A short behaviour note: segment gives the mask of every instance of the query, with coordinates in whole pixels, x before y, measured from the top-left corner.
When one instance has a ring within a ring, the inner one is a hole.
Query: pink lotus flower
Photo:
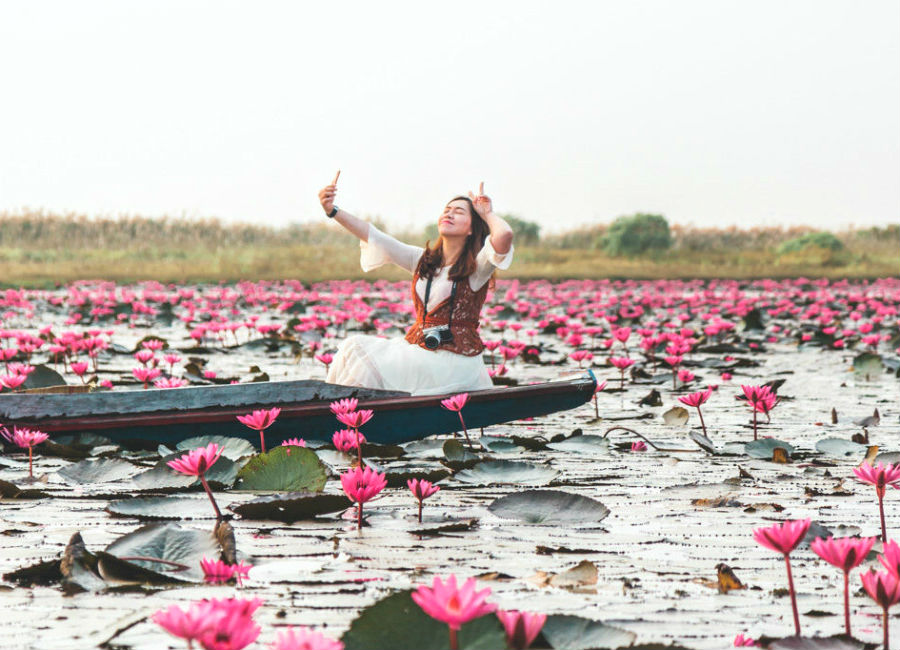
[[[50,435],[35,429],[14,427],[12,434],[4,427],[0,432],[4,438],[21,448],[27,448],[29,456],[29,480],[33,480],[33,447],[46,441]]]
[[[299,438],[295,438],[287,439],[282,442],[280,446],[284,446],[288,447],[291,446],[302,447],[306,447],[306,443],[304,439]]]
[[[642,441],[636,441],[631,444],[631,452],[642,452],[647,450],[647,445]]]
[[[133,375],[138,381],[142,382],[145,389],[148,388],[149,383],[161,375],[161,371],[157,368],[136,367],[132,371]]]
[[[184,387],[187,383],[185,380],[174,377],[169,377],[156,380],[154,383],[154,387],[162,389],[167,389]]]
[[[0,384],[9,389],[14,390],[23,384],[27,381],[27,375],[23,374],[13,374],[0,377]]]
[[[159,610],[152,616],[152,620],[174,636],[185,639],[189,642],[198,639],[201,633],[214,624],[215,615],[209,601],[199,601],[191,604],[186,611],[174,604],[165,610]]]
[[[757,427],[757,413],[761,412],[768,415],[771,410],[777,404],[777,397],[772,391],[770,387],[765,385],[756,386],[742,385],[741,387],[748,404],[751,408],[753,413],[753,422],[754,440],[758,440]]]
[[[87,372],[89,365],[87,362],[72,362],[70,365],[72,372],[83,379],[84,374]]]
[[[900,490],[900,464],[895,465],[879,463],[874,469],[868,462],[864,462],[861,466],[853,469],[854,474],[861,481],[875,486],[879,505],[879,511],[881,523],[882,541],[887,541],[883,502],[887,485]]]
[[[546,614],[531,613],[514,610],[505,611],[499,610],[495,613],[504,627],[508,647],[514,650],[524,650],[530,646],[540,632],[547,618]]]
[[[891,606],[900,602],[900,580],[890,572],[880,572],[870,571],[860,574],[864,589],[867,593],[883,610],[883,650],[889,650],[889,624],[888,611]]]
[[[442,406],[447,409],[452,411],[459,412],[465,405],[468,399],[468,393],[461,393],[442,400],[441,401]]]
[[[445,582],[435,575],[432,587],[421,586],[411,594],[412,599],[431,617],[448,625],[450,629],[450,646],[452,650],[458,650],[457,633],[463,624],[495,611],[496,605],[484,602],[491,592],[489,588],[476,592],[476,579],[470,578],[458,589],[455,575],[450,575]]]
[[[324,364],[327,370],[330,365],[334,359],[334,355],[327,353],[317,354],[314,356],[316,360]]]
[[[241,650],[257,640],[262,629],[250,616],[235,616],[226,614],[219,618],[215,627],[209,628],[202,632],[198,639],[205,650]]]
[[[750,647],[759,645],[757,641],[750,637],[746,637],[742,634],[738,634],[734,639],[733,644],[734,647]]]
[[[626,369],[635,363],[635,360],[625,357],[617,357],[611,356],[609,359],[610,364],[617,368],[620,372],[620,389],[624,389],[624,374]]]
[[[356,467],[345,472],[340,478],[343,490],[350,499],[358,504],[357,515],[358,530],[361,530],[362,523],[363,505],[383,490],[387,484],[385,474],[380,474],[368,466],[363,469]]]
[[[252,565],[246,564],[242,562],[237,564],[227,564],[219,560],[210,560],[204,557],[200,562],[204,575],[205,581],[211,583],[226,582],[234,578],[237,580],[238,584],[242,584],[242,579],[247,578]]]
[[[198,476],[212,504],[218,520],[222,516],[205,477],[207,470],[219,459],[224,449],[215,443],[210,443],[205,447],[200,447],[179,458],[167,462],[168,466],[177,472],[185,475]]]
[[[695,379],[695,374],[690,371],[686,369],[679,369],[677,373],[677,380],[683,383],[688,383]]]
[[[137,352],[133,355],[135,359],[145,366],[155,357],[154,351],[150,349],[142,349]]]
[[[290,627],[280,632],[271,646],[271,650],[343,650],[345,646],[342,642],[332,639],[319,632],[314,631],[306,627]]]
[[[707,433],[700,406],[708,400],[712,392],[712,388],[707,388],[706,390],[692,393],[685,396],[678,397],[678,400],[684,404],[691,407],[697,408],[704,435],[707,435]]]
[[[607,381],[602,381],[596,385],[593,396],[593,400],[595,408],[595,417],[599,419],[598,393],[605,389],[607,385]]]
[[[357,449],[361,443],[366,442],[365,437],[360,433],[351,429],[343,429],[335,432],[332,438],[332,442],[336,449],[342,453],[346,453],[353,449]]]
[[[440,490],[440,487],[435,485],[428,481],[423,479],[414,478],[407,481],[408,487],[418,501],[418,522],[422,523],[422,515],[423,501]]]
[[[837,538],[830,537],[826,539],[818,538],[814,539],[810,545],[812,551],[827,562],[842,570],[844,581],[844,604],[845,632],[847,636],[851,634],[849,603],[849,572],[863,562],[874,544],[875,538]]]
[[[373,410],[359,410],[336,414],[337,419],[346,426],[354,429],[358,429],[366,423],[373,417]]]
[[[358,400],[355,398],[346,398],[330,403],[330,410],[335,414],[351,412],[356,410],[358,406]]]
[[[255,410],[251,413],[243,416],[237,416],[237,420],[249,428],[258,431],[260,435],[261,447],[262,454],[266,452],[264,437],[263,431],[272,425],[280,414],[281,410],[278,406],[270,409],[263,409]]]
[[[884,542],[882,554],[878,558],[880,562],[887,570],[900,579],[900,546],[894,541]]]
[[[791,598],[792,610],[795,628],[795,636],[801,636],[796,600],[796,594],[793,583],[789,555],[803,539],[812,523],[810,519],[795,521],[789,521],[766,528],[760,528],[753,531],[753,537],[759,544],[784,555]]]

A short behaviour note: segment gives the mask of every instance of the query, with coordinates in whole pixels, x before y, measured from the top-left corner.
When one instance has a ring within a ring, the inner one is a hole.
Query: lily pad
[[[450,461],[464,463],[480,459],[478,455],[468,450],[460,440],[456,439],[449,439],[444,442],[442,448],[443,453],[446,459]]]
[[[632,645],[636,638],[636,634],[626,630],[607,625],[601,622],[577,616],[565,615],[549,615],[546,620],[541,633],[555,650],[586,650],[615,649]]]
[[[688,410],[682,407],[676,406],[668,410],[662,414],[663,419],[666,425],[673,426],[681,426],[687,423],[689,416]]]
[[[581,435],[577,436],[572,436],[562,441],[550,443],[546,447],[560,451],[566,451],[592,455],[605,455],[609,453],[609,448],[610,442],[608,438],[602,436],[592,435]]]
[[[389,468],[384,467],[368,459],[364,459],[364,463],[376,471],[384,474],[387,482],[387,487],[396,488],[406,488],[408,480],[415,479],[424,480],[435,483],[449,476],[449,470],[421,464],[404,464],[394,465]]]
[[[864,457],[867,451],[867,446],[847,440],[838,438],[827,438],[817,442],[815,446],[816,450],[826,455],[840,457]]]
[[[484,448],[493,453],[512,453],[524,451],[523,447],[517,444],[510,438],[506,438],[490,436],[481,436],[478,441]]]
[[[772,438],[763,438],[746,443],[744,447],[744,453],[752,457],[762,459],[771,460],[775,447],[780,447],[785,449],[790,457],[794,452],[794,448],[789,444],[783,441]]]
[[[436,458],[440,458],[444,455],[443,448],[444,441],[439,439],[426,439],[422,440],[417,440],[404,444],[403,447],[407,455],[410,456]]]
[[[229,508],[244,519],[257,520],[268,520],[279,521],[290,524],[296,521],[312,519],[319,515],[342,511],[351,506],[352,502],[344,495],[300,492],[261,496],[254,500]]]
[[[854,638],[849,638],[843,635],[829,637],[802,637],[792,636],[770,642],[767,647],[771,650],[860,650],[867,647],[866,644]]]
[[[260,491],[320,492],[323,488],[329,471],[313,451],[302,447],[276,447],[268,452],[254,457],[238,472],[239,479],[238,490]]]
[[[884,364],[880,355],[870,352],[863,352],[855,357],[853,361],[853,369],[856,374],[864,376],[868,378],[876,377],[883,373],[884,369]]]
[[[153,520],[168,519],[215,519],[216,515],[208,498],[204,497],[156,497],[130,498],[111,502],[106,509],[110,514],[126,517],[135,517],[139,519]]]
[[[502,484],[525,485],[546,485],[558,476],[559,472],[549,466],[517,461],[497,460],[479,462],[469,469],[458,472],[455,476],[457,480],[467,483],[481,485]]]
[[[389,596],[364,609],[341,638],[346,650],[370,650],[374,648],[414,648],[418,650],[449,650],[449,640],[446,625],[427,615],[411,598],[412,590],[405,590]],[[463,625],[458,634],[459,650],[495,650],[506,647],[504,629],[495,615],[486,615]]]
[[[204,576],[199,561],[204,557],[218,557],[220,547],[211,533],[182,527],[171,523],[147,525],[116,540],[103,552],[98,553],[100,574],[107,581],[138,583],[147,582],[157,583],[202,581]],[[125,558],[156,558],[165,562],[142,559],[129,560]]]
[[[137,467],[131,463],[120,459],[112,458],[104,458],[100,459],[85,460],[60,469],[58,473],[68,484],[82,484],[105,483],[119,481],[132,476],[139,471]]]
[[[699,446],[705,451],[713,455],[717,455],[718,454],[712,441],[705,435],[702,432],[696,431],[689,432],[689,437]]]
[[[874,464],[876,467],[878,463],[891,464],[895,464],[900,463],[900,452],[882,452],[877,455],[874,460]]]
[[[525,523],[545,525],[594,526],[607,517],[611,511],[600,502],[587,497],[558,490],[525,490],[498,498],[487,507],[496,516],[506,519],[514,519]]]
[[[181,441],[176,445],[176,449],[182,452],[188,452],[201,447],[205,447],[212,442],[223,448],[222,455],[234,461],[252,456],[256,454],[256,450],[251,443],[246,440],[241,438],[221,436],[213,435],[215,436],[200,436],[191,438]]]

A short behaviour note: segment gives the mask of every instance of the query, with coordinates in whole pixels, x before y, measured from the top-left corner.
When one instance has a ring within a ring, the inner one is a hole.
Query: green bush
[[[833,233],[820,231],[806,234],[782,243],[777,250],[777,254],[780,255],[802,251],[811,247],[814,247],[837,252],[844,249],[844,245]]]
[[[637,256],[653,251],[663,251],[669,249],[673,243],[668,223],[663,216],[650,214],[639,213],[629,216],[623,216],[616,219],[602,239],[602,247],[609,256]]]

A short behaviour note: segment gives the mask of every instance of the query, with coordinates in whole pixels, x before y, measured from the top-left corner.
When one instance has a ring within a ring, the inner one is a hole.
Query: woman
[[[509,225],[492,211],[491,199],[483,195],[483,182],[477,195],[457,196],[446,205],[438,221],[439,238],[433,247],[423,248],[402,243],[370,224],[334,206],[337,177],[319,192],[319,199],[325,213],[360,239],[362,269],[367,272],[390,261],[413,274],[411,292],[417,318],[403,339],[388,339],[355,334],[342,342],[328,372],[327,381],[331,383],[402,391],[417,395],[439,394],[491,388],[493,384],[482,359],[483,344],[477,330],[480,312],[496,269],[507,269],[511,264],[513,252],[513,234]]]

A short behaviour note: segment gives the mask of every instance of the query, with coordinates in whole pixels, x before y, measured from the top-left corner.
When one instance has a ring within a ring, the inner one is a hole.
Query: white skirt
[[[327,383],[408,392],[414,395],[429,395],[447,393],[455,393],[493,388],[493,384],[481,355],[466,356],[443,350],[430,351],[408,342],[402,338],[384,338],[366,335],[353,335],[341,342],[327,375]]]

